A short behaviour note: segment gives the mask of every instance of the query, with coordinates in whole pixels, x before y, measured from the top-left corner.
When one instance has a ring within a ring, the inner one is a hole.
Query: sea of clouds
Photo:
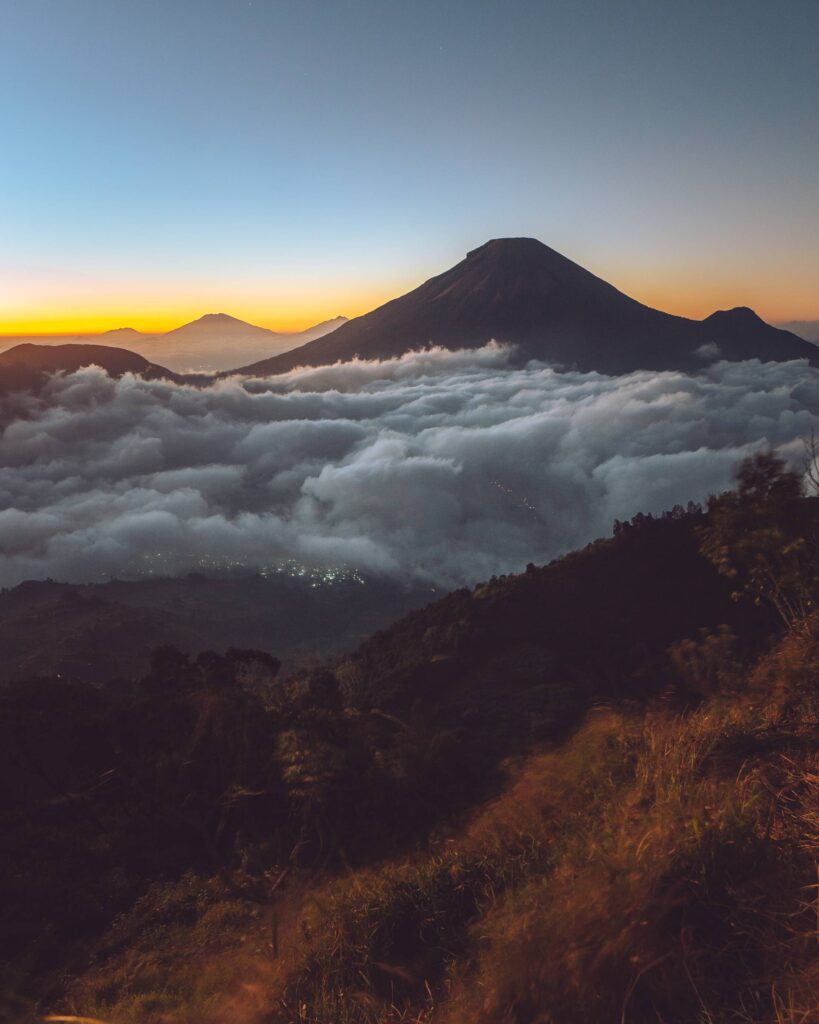
[[[7,586],[29,578],[87,581],[152,573],[173,575],[209,566],[261,567],[292,560],[311,566],[339,566],[456,586],[542,562],[610,531],[614,518],[625,519],[639,511],[658,512],[726,488],[738,461],[752,451],[772,445],[797,461],[819,410],[819,373],[803,363],[720,363],[696,375],[640,372],[617,378],[591,373],[560,373],[538,363],[514,369],[504,348],[491,344],[478,351],[413,353],[387,362],[357,362],[297,371],[271,379],[227,379],[204,389],[128,376],[114,381],[96,367],[51,379],[42,394],[0,400],[0,584]]]

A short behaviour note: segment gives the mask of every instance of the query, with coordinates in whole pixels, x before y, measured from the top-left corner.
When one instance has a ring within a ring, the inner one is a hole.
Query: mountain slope
[[[637,369],[696,369],[709,360],[701,346],[726,343],[735,358],[818,358],[815,346],[759,322],[740,325],[746,331],[741,337],[734,322],[702,323],[660,312],[638,302],[533,238],[495,239],[469,253],[460,264],[429,280],[411,292],[343,325],[329,336],[283,354],[242,368],[236,372],[256,374],[284,373],[300,365],[320,365],[356,358],[392,358],[412,349],[434,344],[448,348],[479,347],[492,339],[517,345],[520,360],[535,358],[583,369],[617,374]]]
[[[303,343],[325,336],[336,330],[344,324],[348,322],[348,318],[340,315],[318,323],[312,326],[294,334],[282,335],[282,337],[286,337],[291,340],[298,339]]]
[[[0,354],[0,393],[38,389],[48,375],[57,372],[70,373],[89,365],[97,365],[116,378],[130,372],[151,379],[176,379],[176,375],[164,367],[151,362],[136,353],[126,349],[101,345],[69,344],[53,346],[25,343],[14,347]]]
[[[349,698],[362,707],[377,706],[403,717],[423,705],[431,720],[462,726],[468,713],[474,738],[479,726],[497,740],[507,722],[510,736],[520,736],[533,693],[542,692],[541,718],[550,703],[556,718],[590,699],[639,697],[656,685],[667,648],[678,640],[727,623],[739,636],[764,638],[773,627],[767,611],[731,601],[729,584],[699,553],[698,529],[706,520],[705,514],[696,512],[657,519],[639,516],[639,526],[627,526],[617,538],[598,542],[546,566],[458,591],[409,615],[369,639],[336,669]],[[561,685],[547,697],[540,688],[549,685]]]
[[[9,956],[19,996],[15,1020],[39,1020],[47,1012],[139,1024],[318,1021],[424,1020],[441,1024],[546,1021],[646,1024],[659,1020],[689,1024],[706,998],[714,1020],[734,1020],[756,992],[786,991],[794,967],[804,971],[815,959],[815,904],[804,897],[816,880],[816,681],[819,670],[819,628],[798,632],[798,649],[749,669],[779,631],[766,610],[731,599],[732,584],[698,553],[706,515],[694,509],[620,526],[616,536],[549,565],[448,596],[369,640],[353,658],[281,682],[272,660],[250,652],[187,659],[172,650],[159,651],[140,686],[91,688],[41,679],[0,688],[0,956]],[[41,1001],[27,1017],[20,1011],[26,996]]]
[[[794,321],[779,323],[775,325],[781,329],[791,332],[803,339],[817,343],[819,343],[819,320],[811,321]]]

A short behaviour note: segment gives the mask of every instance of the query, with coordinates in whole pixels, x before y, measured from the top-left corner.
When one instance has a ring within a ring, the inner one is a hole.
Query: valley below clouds
[[[0,585],[9,586],[33,577],[79,582],[226,567],[254,570],[290,561],[313,567],[342,566],[364,572],[457,586],[540,563],[610,532],[613,521],[703,498],[728,487],[737,461],[752,451],[773,445],[797,464],[819,408],[819,373],[803,363],[719,363],[698,374],[638,372],[622,377],[557,371],[538,363],[514,369],[504,348],[492,344],[473,352],[428,351],[384,362],[353,362],[261,379],[226,378],[205,389],[127,376],[115,381],[95,366],[51,379],[40,394],[0,398]]]

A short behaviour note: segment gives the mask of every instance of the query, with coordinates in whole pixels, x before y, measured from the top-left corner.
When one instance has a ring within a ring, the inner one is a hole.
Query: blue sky
[[[0,330],[168,325],[216,308],[285,330],[338,313],[357,314],[450,265],[491,236],[533,234],[645,302],[692,316],[743,302],[772,319],[819,318],[819,6],[814,0],[558,2],[341,2],[250,0],[0,0],[0,119],[6,144],[0,172]]]

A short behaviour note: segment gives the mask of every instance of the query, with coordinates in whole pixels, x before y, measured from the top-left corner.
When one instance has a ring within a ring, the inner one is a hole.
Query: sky
[[[530,235],[545,242],[640,300],[678,314],[701,317],[718,308],[749,304],[768,320],[819,319],[819,3],[813,0],[503,0],[196,0],[0,0],[0,119],[4,153],[0,165],[0,334],[63,333],[128,326],[160,331],[215,310],[280,330],[295,330],[335,315],[358,315],[447,268],[492,236]]]

